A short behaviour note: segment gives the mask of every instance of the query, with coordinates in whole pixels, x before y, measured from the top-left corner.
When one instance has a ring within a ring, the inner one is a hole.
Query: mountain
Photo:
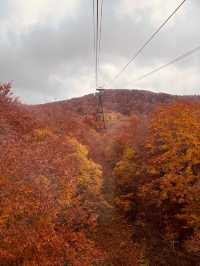
[[[149,91],[135,90],[114,90],[108,89],[104,91],[103,98],[103,103],[105,112],[118,112],[125,115],[136,114],[147,114],[153,110],[157,106],[161,104],[165,104],[169,103],[173,101],[200,101],[200,96],[177,96],[164,93],[154,93]],[[95,113],[97,103],[97,99],[95,94],[90,94],[85,96],[68,100],[45,104],[32,106],[31,109],[35,111],[38,110],[45,112],[56,110],[54,111],[58,112],[72,112],[83,115],[91,114]]]
[[[106,124],[106,130],[100,130],[96,117],[97,97],[93,94],[64,101],[35,105],[24,105],[13,98],[10,85],[0,85],[0,240],[0,266],[13,265],[63,265],[82,266],[95,265],[138,266],[142,264],[153,266],[199,266],[200,240],[199,236],[200,220],[199,210],[200,180],[200,96],[175,96],[167,94],[135,90],[104,90],[103,102]]]

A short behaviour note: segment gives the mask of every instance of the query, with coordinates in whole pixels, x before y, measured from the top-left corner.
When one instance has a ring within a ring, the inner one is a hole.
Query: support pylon
[[[104,89],[100,87],[96,89],[97,93],[96,92],[97,102],[97,108],[96,117],[98,129],[103,130],[107,129],[106,128],[105,118],[103,106],[103,99]]]

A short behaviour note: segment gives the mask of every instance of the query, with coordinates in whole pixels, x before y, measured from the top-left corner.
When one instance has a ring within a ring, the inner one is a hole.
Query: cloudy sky
[[[26,103],[40,103],[80,96],[94,91],[94,68],[92,14],[92,0],[0,0],[0,82],[13,81],[14,92]],[[200,0],[187,0],[181,9],[128,69],[114,83],[109,84],[109,88],[122,89],[142,89],[175,94],[200,94],[200,51],[168,68],[135,84],[134,79],[152,70],[182,54],[200,45]],[[182,0],[104,0],[102,31],[102,45],[100,79],[102,84],[109,82],[127,62],[144,42],[179,4]]]

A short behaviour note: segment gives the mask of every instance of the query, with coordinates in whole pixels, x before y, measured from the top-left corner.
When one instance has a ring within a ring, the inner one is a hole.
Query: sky
[[[0,83],[12,81],[14,93],[25,103],[32,104],[48,102],[76,97],[95,92],[94,75],[93,33],[92,14],[92,0],[0,0]],[[157,28],[170,14],[180,4],[181,0],[104,0],[102,26],[102,41],[100,59],[100,85],[105,84],[105,88],[120,89],[140,89],[181,95],[190,94],[200,94],[200,51],[169,67],[145,79],[135,82],[136,78],[170,61],[176,57],[200,45],[200,0],[187,0],[178,12],[137,58],[115,82],[109,83]]]

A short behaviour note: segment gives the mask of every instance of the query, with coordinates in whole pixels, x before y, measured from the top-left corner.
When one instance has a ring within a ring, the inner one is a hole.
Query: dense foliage
[[[90,265],[96,260],[100,258],[101,254],[95,246],[94,242],[89,239],[88,234],[96,225],[96,209],[99,205],[101,182],[101,167],[88,158],[87,148],[79,143],[76,139],[65,135],[58,135],[49,128],[41,127],[40,123],[28,121],[26,126],[25,120],[29,115],[25,109],[18,103],[13,102],[9,92],[10,86],[2,86],[0,98],[2,103],[0,113],[1,122],[0,126],[1,130],[0,136],[1,140],[0,169],[0,265],[65,265]]]
[[[116,201],[126,215],[132,215],[132,219],[135,223],[135,234],[139,235],[140,239],[147,240],[142,244],[149,246],[146,249],[152,265],[196,265],[200,257],[200,159],[200,105],[197,103],[176,103],[164,106],[156,110],[151,116],[146,134],[143,137],[143,144],[136,145],[132,142],[129,146],[125,145],[123,153],[120,160],[116,163],[113,169],[113,174],[116,181]]]
[[[200,256],[200,106],[198,98],[179,98],[163,94],[129,91],[121,92],[109,91],[105,93],[105,116],[107,128],[105,132],[98,132],[94,113],[96,102],[92,95],[64,102],[34,106],[22,105],[12,96],[10,84],[0,85],[0,258],[0,266],[15,265],[29,266],[42,265],[88,266],[97,265],[124,265],[177,266],[199,266]],[[137,252],[133,243],[137,243]]]

